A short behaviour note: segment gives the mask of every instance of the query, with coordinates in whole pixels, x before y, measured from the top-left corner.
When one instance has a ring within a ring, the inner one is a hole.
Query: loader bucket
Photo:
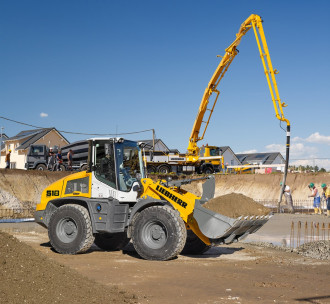
[[[236,240],[240,240],[246,237],[246,236],[255,232],[267,222],[271,216],[258,216],[240,217],[236,219],[225,216],[221,214],[216,213],[201,206],[200,200],[196,200],[193,215],[198,224],[200,231],[215,244],[222,244],[220,243],[230,244]]]

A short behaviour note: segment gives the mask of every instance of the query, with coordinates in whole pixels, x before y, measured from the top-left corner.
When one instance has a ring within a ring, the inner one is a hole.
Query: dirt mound
[[[220,196],[233,193],[243,194],[256,200],[258,199],[267,200],[278,200],[280,192],[280,183],[284,175],[279,173],[275,173],[273,174],[249,174],[215,175],[216,188],[215,191],[215,196]],[[313,182],[321,193],[321,184],[323,183],[330,184],[330,173],[289,173],[287,179],[287,184],[291,187],[292,195],[294,200],[306,200],[308,195],[310,195],[310,191],[307,186],[309,183]],[[202,194],[202,184],[206,181],[195,181],[190,184],[182,186],[182,188],[199,196]]]
[[[236,218],[240,216],[263,215],[268,215],[271,210],[256,202],[252,199],[244,195],[232,193],[214,198],[207,202],[204,206],[206,208],[229,217]]]
[[[313,258],[317,259],[326,260],[330,260],[330,241],[316,241],[318,242],[314,242],[306,243],[296,248],[296,250],[299,254]]]
[[[42,191],[48,186],[54,182],[72,173],[70,172],[54,172],[46,171],[18,170],[12,169],[10,170],[0,169],[0,205],[2,205],[6,208],[19,208],[24,207],[24,202],[34,202],[34,204],[40,201]]]
[[[0,293],[1,303],[104,303],[137,303],[137,297],[115,287],[106,287],[82,276],[75,271],[65,267],[49,259],[40,253],[6,233],[0,232],[0,270],[1,274],[0,287]]]

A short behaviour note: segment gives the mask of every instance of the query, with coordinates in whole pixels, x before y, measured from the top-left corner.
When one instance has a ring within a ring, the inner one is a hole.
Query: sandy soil
[[[249,216],[256,215],[254,216],[268,215],[271,211],[270,209],[256,202],[252,199],[244,195],[240,194],[235,194],[234,193],[221,196],[212,199],[202,206],[213,211],[229,217],[236,218],[240,216]]]
[[[138,303],[184,303],[293,303],[297,302],[308,303],[330,303],[329,279],[330,271],[330,260],[324,261],[302,256],[295,253],[241,243],[212,248],[202,256],[185,256],[181,255],[175,260],[163,262],[141,260],[130,245],[126,251],[110,252],[103,252],[93,245],[90,251],[85,254],[72,256],[57,254],[50,248],[46,231],[40,228],[24,232],[12,230],[13,234],[22,241],[53,261],[71,268],[86,277],[108,287],[118,286],[122,290],[126,291],[126,295],[136,295]],[[275,216],[275,220],[260,230],[266,236],[275,226],[284,224],[280,216]],[[285,225],[290,222],[292,217],[284,217]],[[289,230],[280,227],[279,232]]]
[[[133,294],[129,294],[125,291],[112,286],[107,287],[87,278],[68,267],[65,266],[32,249],[32,248],[11,235],[1,232],[0,235],[0,267],[1,271],[0,298],[0,303],[125,303],[137,303],[137,297]]]

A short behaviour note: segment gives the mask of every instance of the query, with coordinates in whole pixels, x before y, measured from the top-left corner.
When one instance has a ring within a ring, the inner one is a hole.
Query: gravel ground
[[[273,245],[272,243],[264,242],[253,242],[249,243],[249,244],[261,247],[270,248],[287,252],[291,252],[295,253],[312,258],[316,259],[325,260],[330,260],[330,241],[316,241],[314,242],[306,243],[296,248],[291,248],[283,246]]]

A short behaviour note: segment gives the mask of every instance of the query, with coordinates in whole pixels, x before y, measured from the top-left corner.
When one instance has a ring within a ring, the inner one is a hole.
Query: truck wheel
[[[169,166],[167,165],[161,165],[157,168],[157,172],[161,173],[162,174],[167,174],[171,172],[171,170]]]
[[[147,172],[150,173],[156,173],[157,171],[156,167],[154,166],[147,166]]]
[[[209,167],[205,167],[203,170],[203,173],[206,174],[210,174],[214,173],[214,172],[213,168]]]
[[[114,251],[121,250],[129,243],[130,239],[128,238],[126,233],[125,232],[123,233],[99,233],[95,235],[95,240],[94,242],[100,249],[108,251]]]
[[[197,255],[205,253],[207,250],[211,248],[211,246],[209,245],[207,245],[203,242],[196,236],[192,230],[188,230],[187,232],[187,236],[186,243],[181,253],[184,254],[190,254]]]
[[[182,250],[186,241],[186,227],[178,212],[166,206],[153,206],[143,210],[134,220],[133,224],[132,241],[135,249],[142,258],[149,260],[168,260],[177,256]]]
[[[87,165],[84,165],[81,167],[81,171],[87,171],[88,167]]]
[[[66,171],[66,169],[64,165],[60,165],[59,167],[59,171]]]
[[[51,245],[58,253],[67,254],[73,254],[82,253],[88,250],[94,242],[94,237],[92,231],[92,226],[90,217],[87,209],[79,205],[72,204],[68,204],[58,208],[51,217],[48,229],[48,233]]]
[[[38,164],[35,169],[37,170],[44,171],[47,169],[46,165],[42,164]]]

